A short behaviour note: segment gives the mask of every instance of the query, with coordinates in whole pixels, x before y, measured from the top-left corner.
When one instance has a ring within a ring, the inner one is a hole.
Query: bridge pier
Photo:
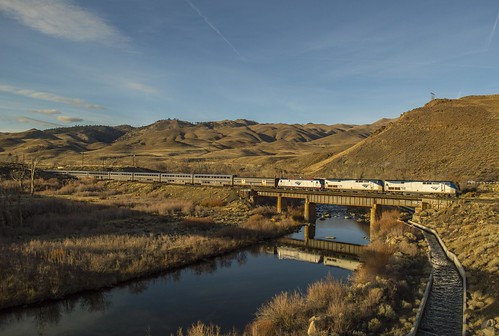
[[[370,224],[372,224],[381,218],[382,213],[383,209],[383,206],[379,204],[374,204],[371,206],[370,215]]]
[[[315,238],[315,234],[316,230],[315,224],[313,225],[305,225],[304,228],[304,240],[305,242],[309,240],[309,239],[313,239]]]
[[[304,211],[304,220],[309,223],[315,223],[315,218],[316,214],[315,207],[315,203],[311,203],[308,198],[305,198]]]
[[[373,239],[374,235],[373,229],[374,225],[374,223],[380,219],[382,215],[383,207],[382,205],[374,203],[371,207],[370,214],[370,238]]]
[[[282,213],[282,195],[280,194],[278,194],[277,199],[277,213],[280,214]]]

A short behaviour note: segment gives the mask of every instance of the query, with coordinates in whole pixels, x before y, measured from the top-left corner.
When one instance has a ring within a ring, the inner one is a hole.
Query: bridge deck
[[[369,193],[361,194],[342,194],[318,191],[296,190],[271,190],[261,188],[263,189],[254,189],[258,196],[265,197],[280,197],[287,198],[308,199],[309,203],[342,205],[351,206],[355,206],[372,207],[375,203],[376,205],[399,206],[411,207],[413,208],[421,206],[422,198],[415,196],[390,195]]]
[[[351,206],[371,207],[374,205],[380,205],[416,208],[424,208],[429,207],[435,209],[443,208],[449,206],[449,204],[458,200],[458,198],[429,197],[425,195],[407,195],[385,194],[380,194],[368,192],[362,193],[338,193],[327,191],[299,190],[271,189],[269,188],[255,188],[251,190],[254,196],[267,197],[276,197],[302,199],[306,199],[309,203]]]

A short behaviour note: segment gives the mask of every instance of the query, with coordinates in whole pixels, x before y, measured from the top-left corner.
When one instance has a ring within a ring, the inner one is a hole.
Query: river
[[[352,271],[344,268],[325,266],[320,255],[314,256],[307,252],[288,253],[288,248],[274,244],[265,244],[239,251],[173,272],[134,282],[110,289],[77,295],[66,299],[34,306],[9,310],[0,314],[0,335],[173,335],[181,326],[184,330],[198,320],[219,325],[225,332],[234,328],[240,331],[251,321],[260,306],[282,291],[306,290],[308,285],[328,275],[346,281]],[[323,206],[322,210],[332,214],[331,218],[318,220],[315,229],[315,239],[325,238],[356,244],[366,244],[367,225],[348,219],[344,208]],[[303,229],[289,237],[303,239]]]

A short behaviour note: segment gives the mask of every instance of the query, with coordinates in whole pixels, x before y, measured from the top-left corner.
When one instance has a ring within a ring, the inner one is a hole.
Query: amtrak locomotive
[[[396,194],[425,194],[451,196],[456,196],[460,190],[452,181],[430,181],[396,180],[352,179],[331,179],[327,178],[305,179],[272,178],[250,177],[241,177],[233,175],[205,174],[167,173],[132,172],[90,171],[75,171],[51,170],[50,173],[64,174],[80,178],[93,178],[101,180],[107,179],[125,181],[152,182],[158,182],[171,184],[194,185],[229,186],[263,187],[289,189],[320,190],[342,192],[366,192]]]

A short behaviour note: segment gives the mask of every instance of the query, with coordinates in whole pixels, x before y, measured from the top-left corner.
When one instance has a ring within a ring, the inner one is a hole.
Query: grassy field
[[[230,189],[218,188],[198,188],[152,184],[126,183],[87,180],[77,181],[53,180],[37,181],[38,191],[33,197],[17,192],[17,184],[4,180],[1,186],[0,207],[0,308],[26,304],[65,296],[79,291],[112,286],[127,280],[187,265],[201,259],[222,254],[261,240],[279,236],[296,228],[294,220],[276,214],[268,208],[251,210]]]

